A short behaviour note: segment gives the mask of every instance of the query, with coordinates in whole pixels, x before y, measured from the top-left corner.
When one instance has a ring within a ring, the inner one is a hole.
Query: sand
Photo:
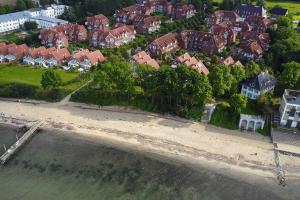
[[[277,185],[275,170],[273,145],[268,137],[264,137],[258,134],[252,134],[245,132],[233,131],[177,118],[162,116],[155,114],[111,107],[106,107],[98,110],[93,107],[82,107],[82,104],[70,103],[66,105],[54,104],[35,104],[0,101],[0,112],[5,120],[13,118],[30,121],[45,120],[44,128],[56,129],[74,132],[92,140],[99,140],[107,144],[123,149],[133,149],[147,154],[152,154],[181,162],[188,163],[192,166],[201,166],[233,178],[246,180],[251,184],[256,184],[257,179],[261,179],[260,183],[263,185],[267,184],[280,192],[286,190]],[[293,168],[299,168],[298,162],[294,162]],[[288,178],[298,181],[297,177],[292,176]]]

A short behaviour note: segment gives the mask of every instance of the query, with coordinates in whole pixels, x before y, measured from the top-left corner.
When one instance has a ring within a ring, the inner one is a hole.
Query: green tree
[[[213,90],[215,96],[219,97],[224,96],[226,92],[229,92],[232,86],[232,84],[234,80],[234,78],[230,71],[230,68],[229,68],[225,66],[218,66],[220,67],[216,67],[210,72],[209,76],[209,80],[212,86]]]
[[[260,73],[261,71],[260,66],[256,63],[252,61],[248,63],[247,63],[245,67],[245,74],[246,78],[250,78]]]
[[[282,88],[283,89],[300,89],[300,63],[294,62],[290,62],[282,65],[284,69],[280,77],[279,78],[279,84]]]
[[[24,1],[22,0],[17,0],[16,4],[16,8],[19,12],[20,11],[26,10],[26,5]]]
[[[25,4],[26,4],[26,8],[28,9],[33,8],[37,7],[36,6],[35,2],[32,0],[24,0]]]
[[[242,110],[246,108],[247,104],[248,101],[246,96],[242,94],[235,94],[231,96],[229,100],[230,107],[232,111],[233,112],[237,114],[240,114]]]
[[[259,6],[263,6],[264,8],[265,4],[265,0],[257,0],[256,5]]]
[[[42,76],[41,84],[44,89],[55,88],[57,88],[62,83],[61,78],[58,73],[57,73],[53,70],[51,69],[49,69],[45,71]]]
[[[37,23],[34,21],[28,21],[24,23],[24,26],[26,30],[36,30],[38,27]]]

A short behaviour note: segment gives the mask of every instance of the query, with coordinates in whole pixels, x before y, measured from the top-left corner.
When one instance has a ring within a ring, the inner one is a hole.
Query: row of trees
[[[73,100],[89,102],[93,99],[92,103],[96,103],[101,105],[122,104],[128,104],[138,106],[153,111],[167,112],[181,116],[193,118],[199,118],[201,115],[203,104],[212,99],[212,88],[210,85],[208,78],[200,74],[196,70],[189,68],[180,66],[173,70],[170,66],[162,66],[158,71],[147,65],[141,65],[133,69],[132,64],[114,56],[109,59],[109,61],[99,66],[92,84],[72,96]]]

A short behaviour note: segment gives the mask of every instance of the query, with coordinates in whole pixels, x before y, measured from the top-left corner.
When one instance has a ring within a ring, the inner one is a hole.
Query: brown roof
[[[151,66],[157,69],[160,67],[158,63],[157,64],[156,60],[152,59],[145,51],[142,51],[138,53],[134,55],[133,54],[133,58],[137,63],[142,64],[146,64]]]
[[[166,47],[172,43],[175,43],[177,41],[175,35],[173,33],[169,33],[167,34],[162,36],[153,41],[153,43],[160,47],[161,48]]]
[[[86,54],[86,58],[90,61],[91,65],[95,65],[99,63],[99,62],[103,62],[107,60],[106,59],[99,50],[95,50],[97,51],[89,52],[90,53]]]
[[[177,58],[176,60],[180,63],[197,70],[200,74],[201,73],[205,75],[208,75],[209,73],[208,69],[205,66],[202,62],[197,60],[195,57],[191,57],[189,53],[186,53],[178,57]]]

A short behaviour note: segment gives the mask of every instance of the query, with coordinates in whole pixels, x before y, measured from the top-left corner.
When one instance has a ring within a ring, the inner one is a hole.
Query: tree
[[[279,84],[282,88],[283,89],[300,89],[300,63],[294,62],[290,62],[282,65],[284,69],[279,79]]]
[[[233,112],[237,114],[240,114],[242,110],[246,108],[247,104],[248,101],[246,96],[242,94],[235,94],[231,96],[229,100],[230,107]]]
[[[54,70],[50,69],[48,70],[47,70],[43,73],[42,77],[41,84],[44,89],[55,88],[56,88],[60,85],[62,81],[61,82],[61,78],[58,73],[57,74]]]
[[[19,12],[20,11],[26,10],[26,5],[24,1],[22,0],[17,0],[16,4],[16,8]]]
[[[38,27],[37,23],[34,21],[28,21],[24,23],[24,26],[26,30],[36,30]]]
[[[265,5],[265,0],[257,0],[256,4],[257,6],[261,6],[264,7]]]
[[[26,4],[26,8],[28,9],[33,8],[37,7],[36,6],[35,2],[32,0],[24,0],[25,4]]]
[[[212,86],[213,90],[215,96],[220,97],[224,95],[225,95],[225,93],[230,91],[234,78],[231,73],[229,68],[225,66],[217,66],[219,67],[215,67],[210,73],[209,76],[209,80]]]
[[[254,62],[252,61],[248,63],[247,63],[245,67],[245,74],[246,78],[250,78],[260,73],[261,71],[260,66]]]

